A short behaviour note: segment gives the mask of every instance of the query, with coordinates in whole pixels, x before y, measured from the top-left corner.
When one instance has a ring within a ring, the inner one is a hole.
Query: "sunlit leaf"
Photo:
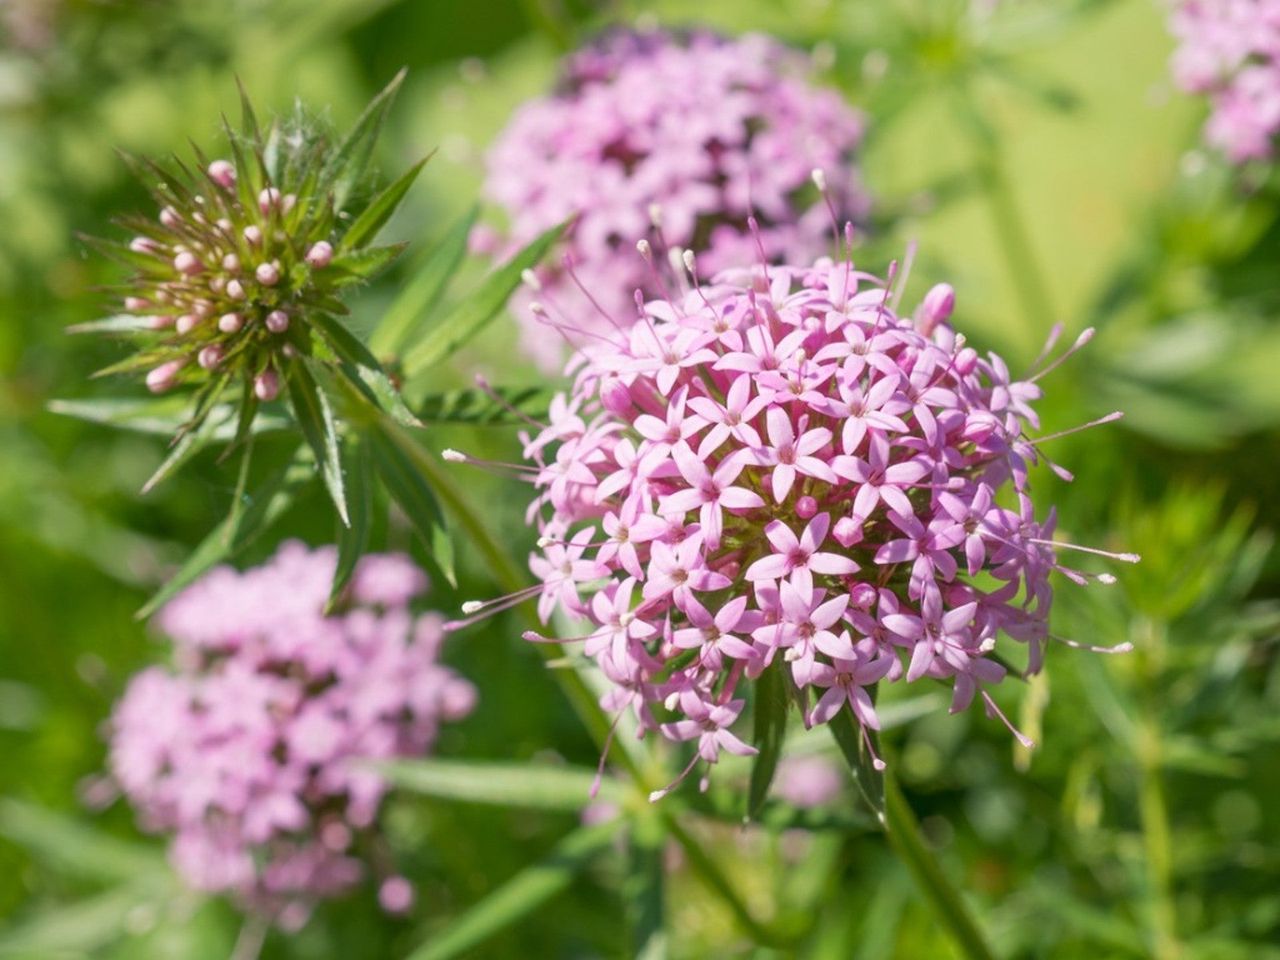
[[[289,394],[295,419],[313,453],[327,489],[343,524],[349,524],[337,426],[329,399],[319,390],[304,358],[297,358],[290,368],[288,378]]]
[[[318,189],[322,192],[332,187],[336,209],[343,209],[349,196],[365,175],[384,122],[396,95],[408,72],[402,68],[368,105],[344,140],[338,145],[321,172]]]
[[[412,166],[409,170],[370,201],[347,231],[343,234],[339,250],[343,252],[361,249],[372,240],[397,209],[424,166],[431,159],[430,154]]]
[[[593,770],[571,767],[529,763],[503,763],[480,761],[451,761],[436,759],[418,759],[379,763],[374,766],[390,782],[413,792],[437,798],[502,806],[578,812],[593,801],[591,792],[596,776]],[[619,785],[613,780],[601,780],[598,799],[616,801],[622,795]]]

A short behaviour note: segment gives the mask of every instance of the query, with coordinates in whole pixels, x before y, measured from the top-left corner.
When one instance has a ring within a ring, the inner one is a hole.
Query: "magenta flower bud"
[[[261,402],[269,402],[275,399],[279,394],[280,386],[278,374],[272,369],[268,369],[254,378],[254,394]]]
[[[213,276],[208,282],[209,289],[216,294],[221,294],[225,289],[227,282],[225,277],[221,276]]]
[[[225,355],[224,349],[221,345],[215,344],[211,344],[201,349],[198,354],[197,359],[199,366],[205,369],[212,369],[220,363]]]
[[[165,329],[174,325],[174,317],[167,315],[159,315],[150,317],[150,329],[157,330]]]
[[[216,183],[226,189],[231,190],[236,185],[236,171],[233,165],[225,160],[219,159],[210,163],[207,169],[208,176]]]
[[[252,246],[257,246],[261,244],[263,239],[263,235],[261,229],[255,225],[249,225],[244,228],[242,232],[245,241]]]
[[[233,228],[234,224],[230,219],[223,217],[225,218],[219,218],[216,222],[217,227],[225,234],[229,235]]]
[[[855,609],[869,610],[878,598],[877,590],[873,585],[864,581],[859,581],[850,588],[850,603]]]
[[[173,258],[173,267],[183,274],[190,276],[200,273],[203,269],[203,265],[195,255],[188,251],[181,251]]]
[[[964,427],[961,434],[964,439],[977,444],[981,444],[991,437],[1000,427],[1000,420],[987,411],[974,411],[966,418]]]
[[[242,300],[246,298],[246,293],[242,283],[237,279],[232,279],[226,285],[226,294],[230,299],[237,300]]]
[[[955,294],[953,287],[946,283],[939,283],[930,289],[925,296],[918,311],[915,324],[917,330],[924,336],[930,336],[938,325],[948,320],[954,308]]]
[[[306,260],[309,265],[316,269],[322,269],[328,266],[332,259],[333,255],[333,249],[330,243],[326,241],[319,241],[311,247],[306,256]]]
[[[150,301],[144,298],[133,296],[127,296],[124,301],[126,309],[130,311],[139,311],[144,310],[151,306]]]
[[[292,194],[285,194],[281,201],[281,209],[283,213],[288,213],[296,205],[297,199],[296,195]]]
[[[175,323],[175,328],[177,333],[184,335],[188,333],[196,327],[201,317],[191,314],[185,314],[178,317]]]
[[[204,318],[212,316],[214,312],[214,304],[207,300],[202,299],[195,302],[193,306],[194,311],[199,317]]]
[[[263,215],[267,215],[272,207],[279,205],[281,195],[278,189],[274,187],[268,187],[260,191],[258,198],[259,209]]]
[[[846,516],[837,521],[832,530],[832,536],[841,546],[848,548],[860,541],[863,536],[863,524],[850,517]]]
[[[183,360],[173,360],[162,364],[151,370],[147,375],[145,380],[147,388],[153,393],[162,393],[170,389],[175,385],[177,376],[187,362]]]
[[[611,413],[617,416],[625,416],[632,406],[632,400],[627,386],[620,380],[616,378],[610,378],[602,384],[600,392],[602,405]]]
[[[159,215],[159,219],[162,225],[171,229],[177,227],[181,220],[176,210],[170,206],[165,206],[161,211]]]
[[[979,358],[977,351],[972,348],[965,347],[957,354],[955,366],[958,373],[962,376],[969,376],[975,371]]]
[[[240,262],[238,256],[232,252],[223,257],[222,263],[223,269],[232,274],[238,273],[240,269]]]
[[[802,519],[809,520],[817,513],[818,508],[818,504],[815,498],[806,495],[798,498],[795,509],[798,516]]]
[[[274,262],[266,262],[258,265],[255,272],[258,282],[266,286],[273,286],[279,282],[281,276],[278,264]]]
[[[327,848],[335,852],[342,852],[349,848],[353,838],[351,830],[341,820],[330,820],[322,825],[320,832],[321,843]]]
[[[157,244],[149,238],[143,237],[135,237],[130,242],[129,246],[130,250],[140,253],[154,253],[157,249]]]
[[[278,334],[284,333],[289,328],[289,318],[288,314],[281,310],[276,309],[270,312],[267,316],[265,321],[267,328],[271,333]]]
[[[390,914],[402,914],[408,912],[414,903],[414,892],[408,881],[403,876],[395,876],[385,879],[379,888],[378,899],[383,910]]]
[[[232,312],[223,315],[219,318],[218,325],[219,329],[225,333],[232,334],[238,332],[243,326],[243,319],[240,314]]]

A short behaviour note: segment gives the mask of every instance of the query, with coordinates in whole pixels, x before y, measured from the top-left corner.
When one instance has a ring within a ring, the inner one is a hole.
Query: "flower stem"
[[[935,909],[936,914],[948,930],[963,955],[970,960],[994,960],[994,956],[960,894],[948,880],[925,843],[915,816],[903,794],[892,771],[887,771],[884,778],[885,794],[885,824],[889,841]]]
[[[758,921],[716,863],[695,839],[681,826],[673,813],[664,810],[661,815],[664,826],[682,847],[690,865],[712,891],[722,899],[732,912],[739,925],[757,944],[763,946],[782,947],[791,946],[789,941]]]

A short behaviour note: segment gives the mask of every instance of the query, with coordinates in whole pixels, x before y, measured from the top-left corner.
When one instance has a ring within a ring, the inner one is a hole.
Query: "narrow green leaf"
[[[367,106],[349,133],[338,146],[322,170],[319,182],[320,193],[332,188],[335,209],[342,210],[352,191],[364,177],[386,117],[397,93],[408,71],[402,68],[374,99]]]
[[[666,837],[658,818],[639,818],[633,823],[627,839],[627,869],[622,884],[622,894],[628,922],[629,946],[627,955],[638,960],[665,960],[668,952],[665,909],[665,853]]]
[[[290,398],[295,418],[312,450],[339,517],[344,525],[349,525],[337,429],[330,401],[319,389],[303,358],[299,357],[292,363],[288,377]]]
[[[111,882],[132,880],[144,874],[167,870],[165,858],[158,848],[119,839],[92,827],[80,820],[31,804],[12,799],[1,799],[0,804],[0,833],[46,861],[57,870],[85,879]]]
[[[0,955],[27,958],[31,960],[50,960],[106,956],[108,948],[126,934],[127,919],[139,906],[150,906],[153,913],[163,909],[163,893],[152,885],[124,885],[78,901],[42,910],[27,916],[18,923],[0,930]]]
[[[398,422],[407,426],[422,426],[421,422],[408,407],[398,389],[368,347],[335,317],[320,313],[313,316],[313,320],[320,329],[336,355],[351,367],[348,376],[353,382],[364,385],[379,408],[389,414]]]
[[[425,397],[417,405],[417,417],[421,422],[504,426],[527,423],[527,419],[544,420],[554,391],[546,387],[532,386],[521,388],[462,389]]]
[[[468,239],[478,215],[478,207],[474,207],[433,247],[412,274],[413,278],[389,307],[370,338],[370,349],[378,356],[398,355],[414,338],[421,324],[428,319],[442,298],[452,278],[466,254]]]
[[[260,142],[261,136],[257,118],[250,98],[241,79],[237,76],[236,81],[241,103],[243,135],[252,143],[256,145]]]
[[[144,332],[154,332],[148,317],[133,315],[115,315],[100,320],[70,325],[65,328],[68,334],[96,334],[100,333],[129,334]]]
[[[351,522],[349,526],[339,526],[337,545],[338,551],[337,564],[326,608],[326,613],[338,601],[349,581],[359,560],[368,548],[373,512],[373,489],[374,479],[372,453],[368,443],[356,438],[350,444],[350,457],[352,468],[349,472],[350,488],[349,502]]]
[[[406,375],[412,378],[449,356],[491,322],[502,310],[521,281],[523,272],[536,265],[559,239],[568,224],[562,224],[543,233],[501,267],[489,274],[478,289],[466,296],[457,307],[405,355],[404,366]]]
[[[215,413],[225,415],[231,408],[223,407],[206,416],[204,422],[194,429],[179,433],[173,440],[169,453],[140,489],[143,494],[147,494],[193,458],[211,443],[218,429],[225,424],[215,419]]]
[[[381,228],[390,218],[402,201],[424,166],[432,158],[431,153],[410,168],[407,172],[372,199],[341,238],[339,250],[340,255],[348,251],[359,250],[371,242]]]
[[[377,763],[373,767],[390,782],[412,792],[443,799],[511,807],[579,812],[592,801],[591,789],[597,775],[589,769],[528,763],[499,763],[480,761],[448,761],[435,758]],[[602,779],[598,795],[601,799],[618,800],[622,792],[616,781]]]
[[[763,672],[755,682],[753,744],[758,751],[752,767],[747,804],[746,819],[751,820],[757,817],[767,797],[776,772],[785,734],[789,701],[786,688],[787,679],[781,663],[775,663]]]
[[[579,829],[565,838],[548,858],[523,870],[476,904],[442,932],[432,935],[427,943],[410,955],[409,960],[445,960],[460,956],[532,912],[569,886],[576,874],[598,853],[610,844],[622,823],[616,820],[609,823]]]
[[[229,517],[221,523],[199,544],[181,567],[165,584],[135,615],[140,619],[148,617],[212,567],[228,559],[251,542],[262,530],[271,525],[290,504],[297,487],[312,474],[310,465],[291,464],[271,476],[248,498],[249,502],[235,518]]]
[[[389,419],[381,418],[370,427],[367,436],[372,446],[378,473],[391,496],[397,502],[428,548],[432,559],[451,584],[455,584],[454,556],[442,511],[418,461],[429,455]]]
[[[137,400],[127,399],[71,400],[54,399],[48,402],[47,409],[53,413],[148,435],[172,437],[190,420],[190,397],[175,394],[161,398]],[[214,441],[229,440],[235,436],[234,405],[220,404],[211,409],[207,419],[218,423],[211,437]],[[289,425],[282,417],[260,414],[252,422],[252,433],[259,434],[282,430]]]
[[[846,707],[838,712],[828,725],[849,767],[858,790],[874,815],[883,821],[885,800],[884,789],[884,772],[876,769],[859,726],[852,717],[851,711]],[[875,736],[869,730],[867,736]]]
[[[406,241],[391,244],[348,251],[337,255],[326,269],[329,274],[327,279],[331,289],[339,289],[366,282],[391,264],[407,247]]]

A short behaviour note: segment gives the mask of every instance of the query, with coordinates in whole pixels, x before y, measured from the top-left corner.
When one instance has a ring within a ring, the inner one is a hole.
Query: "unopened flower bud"
[[[333,247],[326,241],[319,241],[313,245],[306,255],[306,261],[312,268],[322,269],[328,266],[333,256]]]
[[[924,297],[917,315],[915,325],[917,330],[924,336],[930,336],[938,325],[948,320],[954,308],[955,294],[953,287],[946,283],[940,283],[931,288]]]
[[[218,325],[219,330],[225,333],[232,334],[238,332],[243,326],[243,319],[240,314],[232,312],[224,314],[219,318]]]
[[[250,224],[243,229],[242,233],[246,242],[252,246],[257,246],[261,244],[263,239],[263,235],[261,230],[258,226]]]
[[[173,360],[162,364],[151,370],[146,377],[146,385],[150,391],[157,394],[167,391],[175,385],[178,374],[185,365],[186,361],[182,360]]]
[[[832,531],[833,538],[842,546],[847,548],[859,542],[863,536],[863,524],[851,517],[846,516],[837,521]]]
[[[270,311],[265,320],[266,327],[271,333],[278,334],[284,333],[289,328],[289,318],[288,314],[281,310],[276,310]]]
[[[381,884],[378,894],[379,903],[383,910],[390,914],[402,914],[408,912],[414,901],[414,895],[413,888],[403,876],[395,876],[387,879]]]
[[[212,369],[218,365],[222,360],[225,354],[224,348],[218,344],[210,344],[199,351],[197,358],[198,365],[205,369]]]
[[[281,276],[279,265],[275,262],[267,262],[258,265],[255,272],[258,282],[266,286],[273,286],[279,282]]]
[[[149,238],[143,237],[135,237],[130,242],[129,247],[131,251],[141,253],[154,253],[157,249],[157,244]]]
[[[188,251],[181,251],[174,257],[173,264],[174,268],[180,272],[188,276],[198,274],[203,269],[203,265],[195,255]]]
[[[246,298],[246,293],[242,283],[237,279],[232,279],[226,285],[226,295],[233,300],[242,300]]]
[[[623,382],[615,378],[611,378],[602,384],[600,390],[600,400],[605,409],[616,416],[623,416],[630,410],[632,403],[630,392]]]
[[[161,211],[159,215],[159,219],[162,225],[171,229],[176,227],[182,221],[174,208],[170,206],[165,206]]]
[[[233,253],[229,253],[223,257],[222,264],[224,270],[233,274],[238,273],[240,269],[240,264],[239,257]]]
[[[198,323],[200,318],[193,314],[185,314],[178,317],[175,324],[176,333],[184,335],[188,333],[195,328]]]
[[[207,169],[208,177],[222,187],[229,190],[236,185],[236,172],[234,167],[229,161],[219,159],[210,163]]]
[[[280,386],[278,374],[273,369],[268,369],[254,378],[254,394],[261,402],[269,402],[275,399],[279,394]]]
[[[139,311],[144,310],[151,306],[151,302],[144,298],[133,296],[129,296],[125,298],[125,306],[128,311]]]
[[[816,499],[811,496],[806,495],[798,498],[795,508],[797,516],[805,520],[811,519],[817,513],[818,505]]]
[[[272,208],[279,205],[281,196],[279,190],[274,187],[268,187],[261,190],[258,197],[258,203],[260,211],[263,215],[267,215]]]
[[[169,315],[159,315],[150,317],[149,325],[152,330],[162,330],[174,325],[174,317]]]

